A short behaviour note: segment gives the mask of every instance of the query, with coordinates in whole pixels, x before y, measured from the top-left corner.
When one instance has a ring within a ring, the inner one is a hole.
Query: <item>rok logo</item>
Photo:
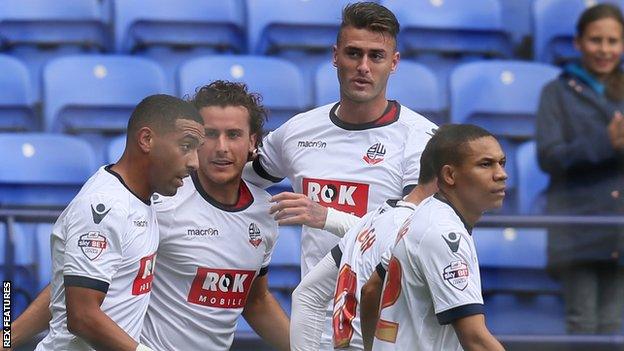
[[[445,267],[442,275],[444,280],[450,284],[450,285],[459,290],[462,291],[466,288],[468,284],[469,274],[469,270],[466,264],[462,261],[454,261],[446,267]]]
[[[364,161],[371,165],[374,165],[379,163],[383,161],[386,153],[386,150],[384,145],[380,143],[376,143],[369,148],[363,158]]]
[[[369,188],[368,184],[330,180],[303,178],[302,183],[303,192],[308,198],[326,207],[330,207],[345,212],[353,214],[360,217],[367,213],[367,209]]]
[[[139,295],[147,293],[151,291],[152,284],[156,258],[156,252],[154,254],[144,257],[140,261],[140,267],[136,278],[133,283],[132,294],[135,295]]]
[[[187,300],[188,302],[209,307],[224,308],[240,308],[244,307],[251,285],[255,276],[256,271],[219,269],[214,269],[198,267],[196,275],[192,283]]]
[[[80,247],[83,253],[88,259],[92,261],[98,258],[107,247],[107,238],[100,233],[96,231],[92,231],[87,233],[80,236],[78,243],[78,247]]]
[[[261,233],[259,228],[255,223],[251,223],[249,226],[249,241],[251,245],[257,248],[260,244],[262,242],[262,238]]]

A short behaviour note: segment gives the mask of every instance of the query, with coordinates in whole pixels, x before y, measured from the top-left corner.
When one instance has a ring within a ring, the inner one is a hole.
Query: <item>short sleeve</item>
[[[437,230],[440,228],[436,226],[422,240],[417,258],[419,262],[419,266],[427,282],[433,301],[434,309],[439,322],[443,325],[460,318],[475,314],[483,313],[483,303],[476,253],[472,252],[469,235],[465,231],[455,230]]]
[[[283,159],[283,147],[286,125],[283,125],[276,130],[269,133],[262,141],[262,145],[258,150],[258,156],[253,163],[253,169],[258,175],[275,183],[280,181],[287,176],[284,168],[287,164]]]
[[[102,195],[94,195],[73,203],[71,209],[72,213],[67,216],[63,224],[66,235],[63,274],[65,278],[65,285],[87,287],[106,292],[108,287],[122,260],[122,245],[124,236],[127,229],[127,209],[118,201]]]
[[[420,157],[428,141],[431,137],[431,135],[425,132],[424,127],[420,128],[412,128],[406,140],[403,152],[403,168],[402,189],[412,186],[417,185],[420,172]],[[435,124],[430,123],[431,127],[426,130],[430,133],[436,128]]]
[[[267,242],[266,243],[264,256],[262,265],[262,269],[266,269],[270,263],[275,247],[275,245],[278,239],[279,235],[278,229],[277,222],[273,222],[276,223],[270,227],[272,232],[268,235],[266,237]]]

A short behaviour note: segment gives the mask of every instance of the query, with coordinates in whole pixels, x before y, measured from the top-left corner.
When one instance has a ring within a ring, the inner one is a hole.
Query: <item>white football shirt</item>
[[[406,187],[416,185],[418,181],[420,156],[436,125],[424,117],[392,100],[387,109],[379,119],[366,124],[351,124],[341,121],[336,114],[339,104],[330,104],[296,115],[266,137],[258,152],[259,156],[252,165],[257,174],[276,183],[286,177],[290,180],[295,192],[305,194],[311,199],[327,207],[331,207],[360,217],[382,204],[387,198],[401,198]],[[338,243],[339,238],[329,232],[304,226],[302,230],[302,254],[301,267],[303,276]]]
[[[51,296],[50,310],[52,315],[49,333],[37,346],[36,350],[93,350],[84,340],[70,333],[67,328],[65,297],[65,286],[85,287],[105,292],[106,296],[100,309],[129,335],[138,341],[149,300],[154,270],[155,255],[158,244],[158,226],[153,207],[140,199],[129,190],[119,175],[106,166],[101,168],[89,179],[63,212],[53,227],[51,235],[52,267]]]
[[[410,202],[389,200],[373,212],[365,216],[356,227],[351,228],[341,240],[338,247],[333,249],[332,253],[337,262],[339,270],[334,297],[334,308],[332,324],[334,349],[363,350],[363,343],[360,322],[360,312],[361,288],[368,280],[380,261],[382,254],[391,249],[405,221],[416,209],[416,205]]]
[[[471,228],[467,226],[459,215],[446,201],[437,195],[424,200],[414,213],[405,235],[397,238],[398,242],[392,251],[380,304],[380,317],[377,325],[373,350],[441,350],[450,351],[462,349],[451,323],[459,318],[483,313],[483,304],[477,255],[471,234]]]
[[[157,274],[154,280],[152,295],[141,338],[143,343],[155,350],[228,350],[232,342],[238,319],[241,314],[253,282],[256,276],[266,274],[278,233],[276,223],[269,214],[269,194],[257,187],[241,182],[238,204],[231,206],[226,206],[217,202],[204,191],[196,176],[185,178],[184,184],[173,197],[161,197],[154,201],[161,232],[161,241],[158,249]]]

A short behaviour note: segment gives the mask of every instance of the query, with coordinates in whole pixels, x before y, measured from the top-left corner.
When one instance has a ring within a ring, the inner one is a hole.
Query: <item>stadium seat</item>
[[[295,50],[301,50],[311,52],[329,52],[336,41],[336,36],[339,28],[342,8],[350,2],[345,0],[308,0],[304,1],[282,0],[247,0],[248,22],[248,42],[250,53],[255,54],[278,54],[282,51]]]
[[[164,74],[158,65],[146,59],[136,57],[109,55],[78,55],[55,59],[45,67],[43,76],[44,96],[44,110],[45,130],[52,132],[70,132],[74,133],[95,132],[104,133],[109,132],[118,133],[125,130],[131,111],[142,99],[151,94],[162,93],[165,89]]]
[[[280,234],[272,256],[269,272],[269,286],[272,288],[291,290],[297,286],[300,280],[301,226],[279,226]]]
[[[50,240],[53,225],[48,223],[42,223],[37,225],[36,230],[36,240],[37,274],[37,290],[40,291],[51,281],[52,275],[52,268]]]
[[[565,334],[565,318],[563,301],[560,295],[529,295],[507,294],[484,295],[485,315],[488,328],[494,335],[558,335]],[[544,348],[544,350],[569,350],[569,347],[561,348],[554,347],[552,348]],[[581,349],[573,348],[575,350]]]
[[[545,229],[512,228],[475,228],[474,232],[475,244],[477,249],[482,278],[483,291],[488,293],[495,292],[518,292],[534,294],[559,292],[559,284],[550,278],[545,270],[547,259],[547,233]]]
[[[549,180],[549,176],[539,168],[537,158],[536,145],[534,141],[529,141],[519,146],[516,152],[517,171],[518,203],[518,208],[521,214],[544,214],[546,201],[542,193],[547,188]]]
[[[535,60],[546,63],[555,64],[560,64],[570,59],[579,57],[579,53],[574,47],[573,40],[576,33],[576,23],[581,13],[588,7],[599,2],[608,2],[606,1],[584,0],[535,0],[533,4],[533,31],[534,36],[533,47]]]
[[[549,81],[557,77],[559,70],[553,66],[537,63],[514,61],[499,61],[495,60],[469,63],[458,66],[452,73],[450,79],[451,109],[451,122],[456,123],[470,123],[480,125],[496,135],[509,138],[528,139],[534,137],[535,118],[542,87]]]
[[[424,52],[459,54],[478,54],[507,57],[511,57],[511,45],[509,35],[505,33],[502,18],[502,9],[498,0],[382,0],[381,4],[387,7],[394,12],[401,25],[401,31],[399,37],[399,46],[403,55],[412,56]]]
[[[107,152],[106,163],[111,164],[115,163],[119,160],[122,155],[125,148],[126,140],[126,134],[115,137],[109,144]]]
[[[75,196],[83,184],[96,170],[95,157],[91,148],[86,142],[72,136],[32,133],[23,134],[0,134],[0,157],[3,161],[0,165],[0,207],[63,207]]]
[[[396,72],[390,75],[386,96],[390,99],[394,99],[411,109],[424,115],[434,122],[438,124],[445,122],[445,116],[446,108],[445,103],[439,93],[439,85],[437,79],[433,72],[425,66],[418,63],[407,61],[401,61]],[[316,73],[315,82],[315,105],[319,106],[338,101],[340,97],[340,89],[336,69],[331,62],[327,62],[319,67]]]
[[[197,88],[219,79],[246,83],[250,91],[262,94],[262,103],[269,111],[269,119],[264,129],[272,130],[278,127],[293,115],[306,109],[308,105],[302,74],[294,64],[278,58],[258,56],[238,56],[220,55],[218,56],[209,56],[193,59],[183,64],[180,69],[179,76],[178,95],[183,96],[187,95],[192,96]]]
[[[110,20],[110,0],[3,0],[0,9],[0,50],[18,57],[28,63],[36,99],[40,96],[39,89],[40,70],[43,64],[49,59],[70,53],[100,52],[107,50],[110,46],[108,27]]]
[[[39,122],[35,117],[33,108],[34,98],[34,94],[31,87],[31,83],[28,70],[24,64],[18,60],[7,55],[0,55],[0,87],[1,94],[0,95],[0,131],[16,131],[35,130],[39,129]]]
[[[173,92],[175,74],[181,62],[198,56],[217,53],[243,53],[246,49],[244,0],[205,1],[197,0],[164,0],[155,2],[150,0],[115,0],[115,44],[117,52],[127,54],[142,55],[152,58],[162,65],[167,74],[169,90]]]

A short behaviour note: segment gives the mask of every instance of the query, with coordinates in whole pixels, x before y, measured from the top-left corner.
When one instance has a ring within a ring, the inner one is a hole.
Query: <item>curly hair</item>
[[[221,80],[216,80],[209,84],[198,88],[194,96],[190,101],[198,111],[203,107],[216,106],[224,107],[229,106],[241,106],[247,109],[249,117],[250,134],[257,134],[255,148],[260,145],[263,133],[263,127],[268,115],[262,103],[262,99],[261,95],[257,93],[249,92],[246,84],[237,82],[232,82]]]

